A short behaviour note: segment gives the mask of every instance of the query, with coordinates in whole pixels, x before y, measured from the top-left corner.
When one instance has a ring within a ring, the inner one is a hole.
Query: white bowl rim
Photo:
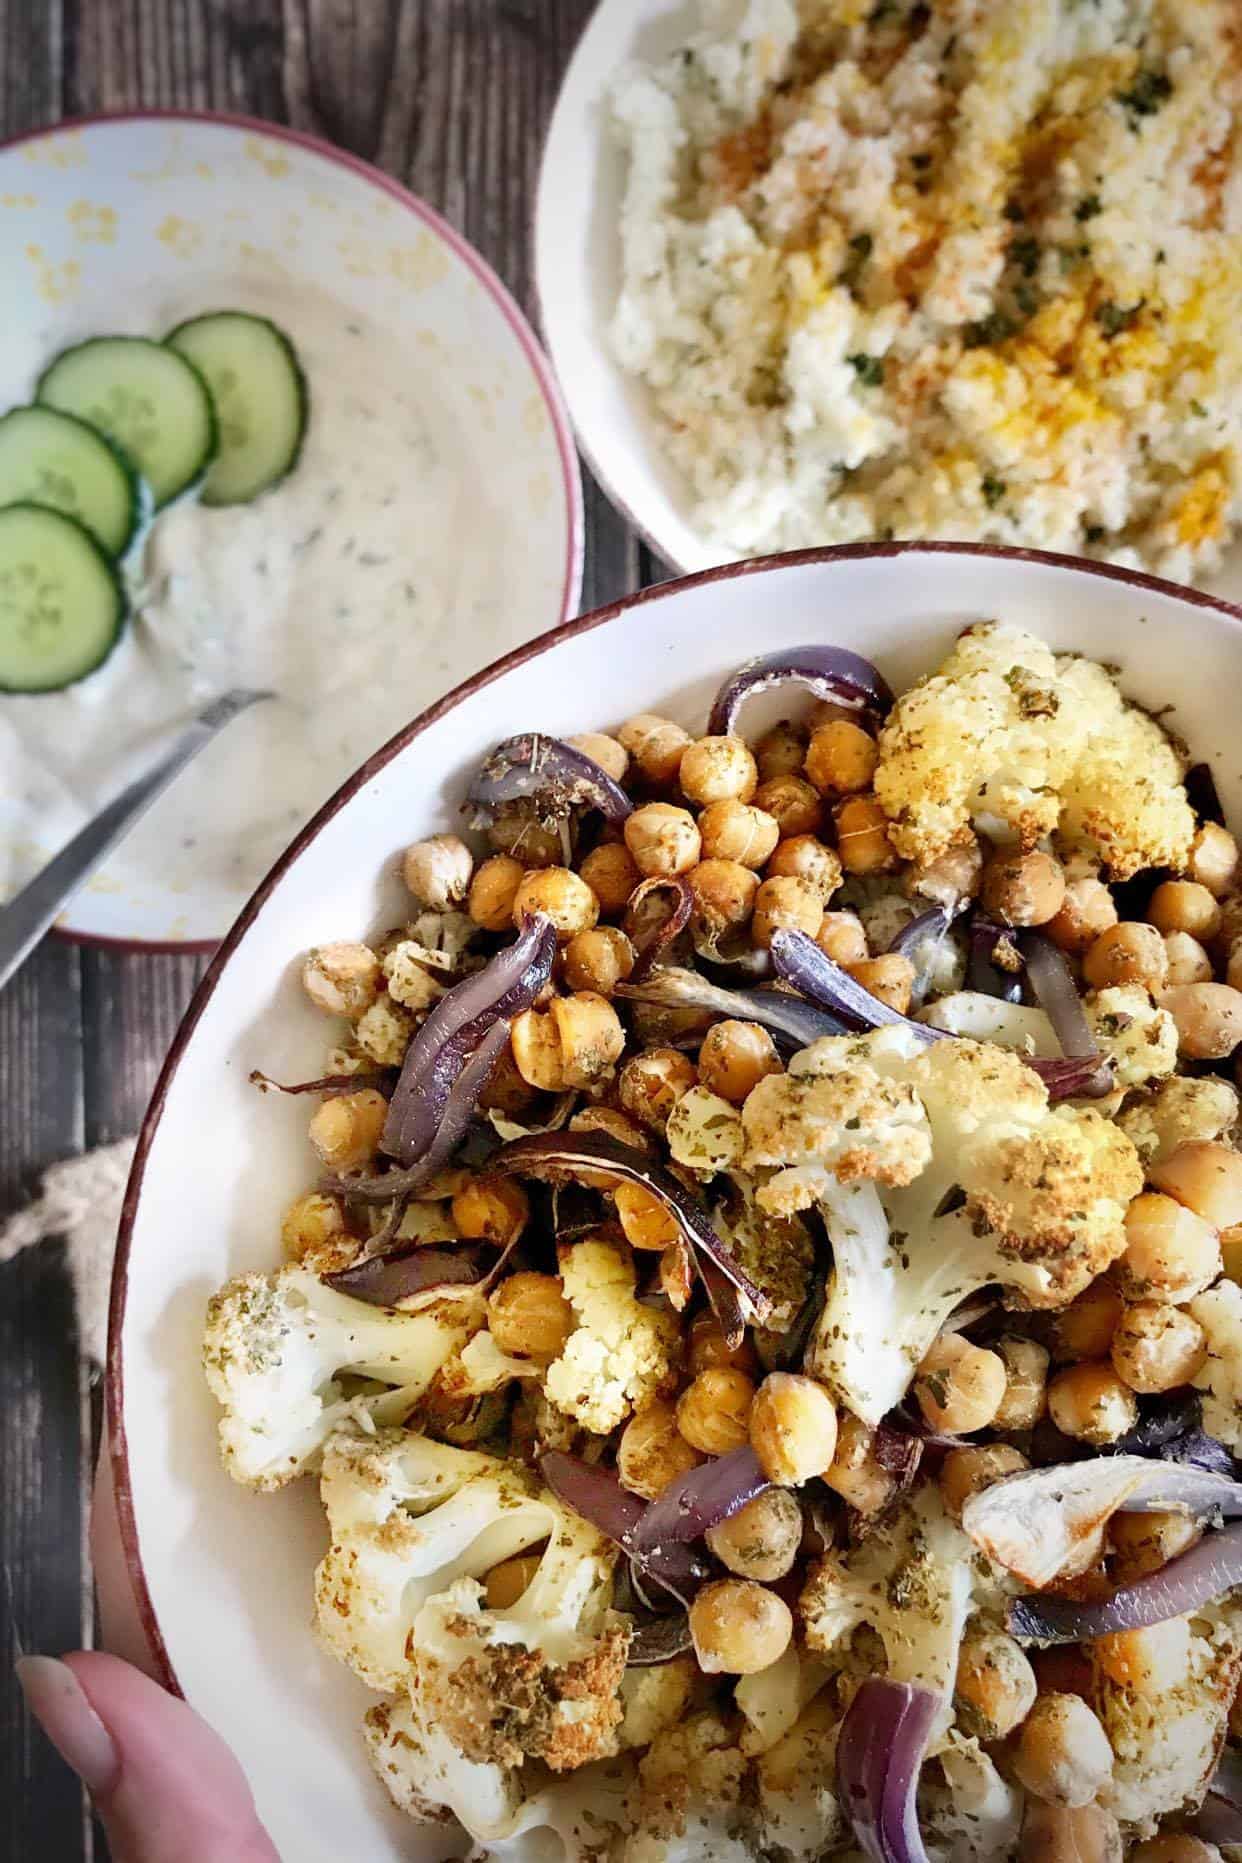
[[[489,261],[440,213],[394,177],[362,157],[312,133],[242,113],[156,107],[72,116],[0,139],[0,157],[20,147],[82,130],[161,122],[230,129],[288,144],[331,162],[383,191],[412,213],[461,260],[483,291],[492,299],[519,344],[547,408],[560,463],[567,518],[566,564],[556,628],[571,619],[581,594],[585,554],[585,511],[581,472],[573,428],[557,377],[533,323]],[[218,949],[218,940],[152,940],[81,932],[70,923],[53,926],[52,935],[82,947],[120,953],[210,955]]]
[[[433,724],[484,687],[565,642],[646,605],[682,591],[784,567],[815,566],[877,558],[964,556],[1074,571],[1203,608],[1242,629],[1242,605],[1147,573],[1076,556],[1032,549],[946,541],[893,541],[850,544],[741,560],[652,585],[558,626],[500,657],[434,702],[363,763],[302,829],[256,889],[220,945],[196,989],[167,1054],[142,1122],[122,1207],[111,1283],[105,1390],[105,1419],[122,1549],[137,1611],[162,1681],[175,1695],[184,1696],[165,1643],[145,1575],[130,1479],[124,1409],[123,1336],[131,1245],[146,1165],[172,1081],[225,968],[275,888],[331,819],[381,770]]]

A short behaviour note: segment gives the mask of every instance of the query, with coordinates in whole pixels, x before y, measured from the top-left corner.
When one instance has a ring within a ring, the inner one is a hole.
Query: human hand
[[[259,1823],[247,1780],[229,1749],[192,1709],[125,1662],[105,1654],[80,1652],[59,1661],[37,1656],[20,1660],[16,1670],[30,1711],[63,1757],[88,1787],[107,1831],[114,1863],[281,1863],[276,1850]]]

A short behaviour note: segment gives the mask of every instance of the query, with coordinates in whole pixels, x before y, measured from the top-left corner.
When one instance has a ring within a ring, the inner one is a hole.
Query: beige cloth
[[[82,1352],[101,1365],[105,1361],[110,1280],[122,1200],[134,1154],[135,1140],[128,1138],[54,1165],[43,1175],[38,1198],[11,1217],[0,1232],[0,1264],[48,1238],[62,1237],[66,1240]]]

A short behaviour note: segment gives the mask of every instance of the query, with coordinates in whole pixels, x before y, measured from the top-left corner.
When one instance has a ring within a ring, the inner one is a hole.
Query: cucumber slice
[[[122,632],[127,606],[117,568],[85,526],[62,512],[31,503],[17,503],[0,510],[0,692],[44,693],[73,684],[97,668],[109,655]]]
[[[18,408],[0,418],[0,506],[30,501],[72,516],[87,527],[110,556],[121,557],[129,547],[144,515],[141,481],[127,459],[95,429],[72,415],[35,405]]]
[[[150,484],[157,510],[202,479],[217,450],[217,426],[213,404],[205,382],[190,362],[161,344],[137,337],[100,337],[63,352],[48,366],[37,387],[38,402],[84,420],[122,448]]]
[[[308,400],[306,381],[291,341],[269,320],[238,311],[225,311],[198,316],[176,327],[166,339],[171,348],[191,361],[206,379],[215,403],[220,429],[220,450],[203,483],[202,502],[215,506],[248,503],[288,474],[297,462],[307,424]]]

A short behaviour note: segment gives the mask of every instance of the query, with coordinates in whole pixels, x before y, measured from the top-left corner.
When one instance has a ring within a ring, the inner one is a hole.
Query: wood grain
[[[530,310],[529,223],[542,138],[565,62],[594,0],[102,0],[0,0],[0,138],[66,117],[138,107],[175,107],[255,114],[325,136],[393,173],[432,203],[483,252]],[[11,1680],[11,1658],[22,1650],[59,1650],[90,1639],[91,1619],[82,1534],[92,1453],[90,1369],[79,1362],[64,1262],[54,1244],[0,1272],[0,1863],[47,1855],[58,1863],[86,1863],[104,1849],[67,1771],[24,1720]],[[0,999],[0,1218],[23,1198],[48,1162],[134,1130],[164,1052],[202,966],[192,958],[123,956],[50,942]],[[663,573],[588,481],[585,606],[604,603]]]

